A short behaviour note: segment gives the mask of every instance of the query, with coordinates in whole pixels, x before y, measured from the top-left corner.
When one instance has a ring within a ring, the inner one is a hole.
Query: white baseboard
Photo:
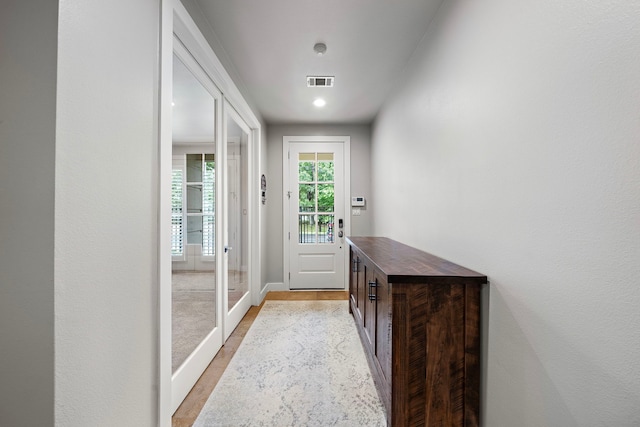
[[[285,288],[284,283],[267,283],[260,292],[259,296],[259,300],[256,305],[257,305],[261,304],[264,300],[266,296],[266,294],[270,291],[274,291],[289,290]]]
[[[264,288],[269,290],[267,291],[283,291],[288,290],[290,289],[286,288],[284,283],[282,282],[276,282],[272,283],[268,283]]]

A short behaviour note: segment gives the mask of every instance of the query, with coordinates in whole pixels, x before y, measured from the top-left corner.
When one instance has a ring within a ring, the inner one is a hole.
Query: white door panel
[[[304,254],[299,254],[298,259],[298,270],[302,273],[331,273],[335,271],[336,265],[335,259],[336,257],[334,253],[330,253],[312,254],[306,253]]]

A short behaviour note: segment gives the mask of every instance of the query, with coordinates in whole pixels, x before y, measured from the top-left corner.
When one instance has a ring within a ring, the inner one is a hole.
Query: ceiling
[[[322,1],[298,0],[196,0],[240,78],[240,83],[267,123],[370,123],[401,74],[442,0],[326,0]],[[308,75],[335,75],[334,88],[308,88],[305,81]],[[328,49],[322,57],[313,52],[314,43],[324,42]],[[327,105],[321,109],[311,104],[315,98],[324,98]]]

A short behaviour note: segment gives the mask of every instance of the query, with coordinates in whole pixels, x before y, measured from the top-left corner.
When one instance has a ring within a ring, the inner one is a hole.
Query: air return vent
[[[335,76],[307,76],[307,87],[333,87]]]

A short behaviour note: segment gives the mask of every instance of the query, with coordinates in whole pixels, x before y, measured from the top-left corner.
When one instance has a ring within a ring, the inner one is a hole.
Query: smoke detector
[[[327,47],[325,43],[323,43],[319,42],[321,43],[316,43],[313,48],[315,53],[319,56],[321,56],[325,54],[327,49]]]
[[[307,76],[307,87],[333,87],[335,76]]]

